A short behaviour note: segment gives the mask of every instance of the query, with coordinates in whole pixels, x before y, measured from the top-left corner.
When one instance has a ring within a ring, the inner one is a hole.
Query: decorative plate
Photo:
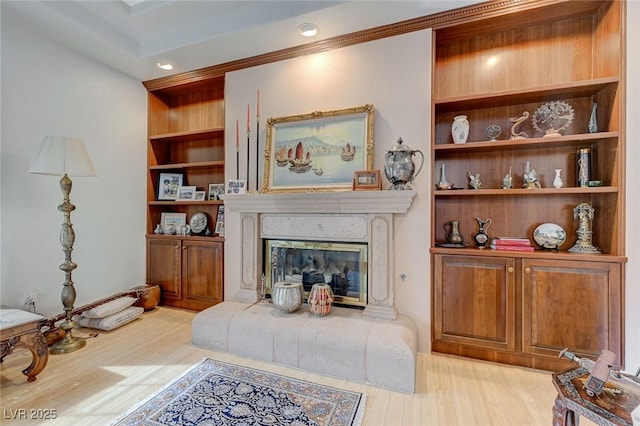
[[[567,103],[563,101],[550,101],[539,107],[533,115],[532,120],[533,127],[540,133],[544,133],[544,137],[551,136],[561,136],[560,131],[565,129],[572,123],[574,116],[574,112],[571,106]]]
[[[202,232],[206,229],[208,222],[207,215],[203,212],[195,212],[191,217],[189,223],[192,232],[198,234]]]
[[[545,223],[540,225],[534,230],[533,237],[537,244],[539,244],[541,248],[555,249],[559,248],[566,240],[566,233],[564,229],[557,224],[549,223]]]

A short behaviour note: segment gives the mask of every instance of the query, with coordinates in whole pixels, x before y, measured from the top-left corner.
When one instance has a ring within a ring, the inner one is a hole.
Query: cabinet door
[[[557,357],[560,350],[566,347],[584,356],[589,355],[597,356],[603,349],[607,349],[622,357],[621,264],[600,262],[538,260],[523,259],[522,265],[523,287],[523,352],[533,354]]]
[[[182,274],[184,297],[186,301],[201,305],[200,307],[210,306],[219,303],[223,300],[223,243],[217,242],[183,241],[183,269]]]
[[[159,284],[161,288],[161,295],[162,299],[179,299],[182,297],[181,290],[181,244],[180,240],[170,239],[147,238],[147,284]]]
[[[471,256],[435,255],[434,275],[434,339],[445,342],[486,347],[494,349],[515,350],[515,276],[514,259],[510,258]]]

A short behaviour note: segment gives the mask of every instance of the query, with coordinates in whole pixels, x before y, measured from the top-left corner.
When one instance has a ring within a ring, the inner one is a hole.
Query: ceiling
[[[142,81],[179,73],[303,44],[382,25],[393,23],[467,5],[476,2],[460,0],[396,1],[365,0],[329,1],[264,0],[260,1],[184,0],[45,0],[39,1],[1,0],[2,18],[16,20],[50,38],[99,61],[104,64]],[[317,36],[307,39],[297,31],[298,24],[313,22],[320,28]],[[159,62],[171,62],[175,68],[171,71],[164,71],[155,66]]]

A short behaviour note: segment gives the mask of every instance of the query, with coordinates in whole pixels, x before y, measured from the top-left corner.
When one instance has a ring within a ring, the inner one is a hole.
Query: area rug
[[[177,426],[204,425],[283,425],[354,426],[362,424],[366,396],[361,393],[343,390],[287,377],[272,373],[205,358],[178,378],[116,420],[112,425],[173,425]]]

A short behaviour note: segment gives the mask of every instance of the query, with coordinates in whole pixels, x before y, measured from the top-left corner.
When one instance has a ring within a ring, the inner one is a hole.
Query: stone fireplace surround
[[[286,365],[349,380],[405,392],[414,392],[417,348],[417,328],[413,320],[398,313],[395,305],[393,215],[407,213],[416,191],[352,191],[348,192],[326,192],[224,195],[226,214],[239,213],[242,247],[238,266],[241,270],[241,282],[238,292],[224,302],[199,313],[193,321],[192,340],[195,345]],[[335,307],[328,317],[316,317],[310,314],[306,305],[296,313],[284,314],[262,299],[263,239],[286,239],[324,241],[359,242],[368,244],[368,302],[364,311]]]

